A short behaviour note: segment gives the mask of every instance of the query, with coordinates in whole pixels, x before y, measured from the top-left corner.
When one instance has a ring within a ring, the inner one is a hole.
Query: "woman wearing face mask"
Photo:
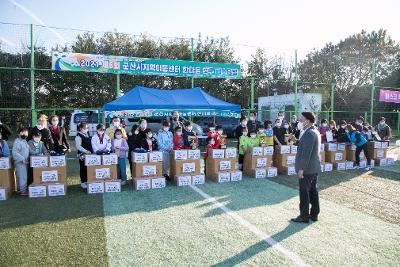
[[[371,159],[369,155],[368,147],[366,138],[358,131],[351,125],[347,125],[345,130],[349,140],[356,145],[355,158],[356,156],[355,169],[359,169],[360,159],[360,155],[361,151],[364,151],[364,153],[367,159],[367,170],[369,170],[370,169]]]
[[[28,136],[27,141],[29,141],[33,139],[32,133],[35,132],[40,131],[41,135],[41,140],[44,144],[47,150],[52,151],[53,151],[54,147],[54,143],[51,134],[50,130],[47,128],[48,126],[47,122],[48,118],[45,114],[41,114],[38,119],[37,124],[35,127],[31,128]]]
[[[184,149],[184,142],[182,134],[183,134],[183,130],[182,127],[177,126],[175,130],[175,134],[173,138],[173,149],[175,150],[179,150]]]
[[[114,133],[114,137],[112,140],[112,144],[111,148],[113,152],[117,154],[118,158],[118,164],[117,173],[118,179],[122,180],[121,181],[121,185],[125,185],[127,180],[126,169],[126,153],[128,152],[129,148],[127,141],[123,138],[123,135],[121,129],[115,129]]]
[[[109,128],[107,128],[105,133],[112,139],[114,139],[115,133],[116,130],[119,129],[121,131],[123,140],[124,139],[127,139],[127,135],[125,129],[122,127],[120,118],[118,117],[113,117]]]
[[[132,157],[131,159],[132,152],[136,150],[136,149],[140,149],[142,144],[146,137],[144,133],[144,132],[147,128],[147,122],[145,119],[141,119],[138,125],[133,125],[129,134],[128,135],[128,142],[129,148],[128,159],[130,166],[131,174],[132,172]]]
[[[285,133],[286,131],[282,126],[281,121],[280,119],[276,119],[274,129],[273,127],[274,139],[274,144],[275,146],[279,146],[286,145],[285,137]]]
[[[186,130],[183,134],[184,142],[184,148],[187,149],[197,149],[198,147],[198,139],[196,134],[193,130],[193,123],[190,121],[186,123]]]
[[[50,130],[51,136],[53,140],[54,144],[54,150],[55,152],[64,154],[64,152],[70,152],[70,146],[67,137],[66,132],[64,127],[59,126],[59,117],[53,114],[50,118],[51,123]]]
[[[20,128],[18,131],[18,138],[16,138],[13,144],[12,153],[15,169],[17,181],[17,189],[20,193],[20,194],[24,196],[28,195],[27,184],[27,176],[29,160],[29,146],[26,140],[28,136],[28,128]]]
[[[327,135],[326,137],[327,132],[331,132],[330,128],[328,126],[327,121],[328,120],[324,119],[322,120],[321,121],[321,125],[319,129],[319,130],[321,137],[321,142],[322,144],[327,143]]]
[[[88,127],[87,123],[83,122],[78,125],[78,133],[76,137],[75,138],[75,142],[77,151],[77,155],[79,160],[80,170],[81,188],[86,189],[87,187],[87,169],[85,165],[84,155],[93,153],[92,145],[91,142],[91,138],[88,133]]]
[[[170,180],[169,175],[169,161],[170,153],[173,149],[173,137],[172,132],[169,131],[170,127],[170,123],[166,120],[164,120],[162,124],[162,128],[160,131],[157,135],[157,141],[159,150],[163,152],[163,176],[168,180]]]
[[[344,120],[342,120],[341,122],[340,120],[340,125],[337,130],[336,135],[337,142],[343,143],[348,142],[350,142],[345,131],[347,124],[348,123]]]
[[[381,117],[379,123],[375,128],[376,131],[379,136],[380,136],[381,140],[390,140],[392,137],[392,131],[390,127],[386,123],[386,119],[385,117]]]
[[[141,146],[141,147],[147,151],[156,151],[158,150],[158,146],[157,139],[154,137],[152,132],[151,129],[146,129],[144,132],[146,136],[146,138],[141,142],[143,142]]]
[[[10,155],[10,151],[8,145],[6,141],[2,139],[2,136],[0,132],[0,157],[9,157]]]
[[[336,143],[337,139],[337,127],[336,122],[335,120],[331,120],[330,123],[330,130],[332,134],[333,138],[333,142],[334,140]]]
[[[107,154],[110,153],[111,149],[111,141],[110,137],[106,134],[105,133],[105,128],[104,124],[101,123],[97,125],[97,133],[92,137],[91,141],[93,152],[99,155]]]

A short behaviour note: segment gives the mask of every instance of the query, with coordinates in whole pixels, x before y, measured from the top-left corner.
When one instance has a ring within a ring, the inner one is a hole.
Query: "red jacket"
[[[173,149],[175,150],[179,150],[184,149],[184,141],[183,136],[181,136],[175,135],[173,138]]]

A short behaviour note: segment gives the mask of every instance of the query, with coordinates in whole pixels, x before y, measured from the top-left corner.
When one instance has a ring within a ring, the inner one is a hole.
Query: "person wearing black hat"
[[[300,214],[298,217],[291,219],[292,222],[303,223],[308,223],[310,219],[313,221],[317,221],[320,210],[319,203],[319,197],[317,187],[318,175],[321,171],[320,158],[321,136],[318,130],[314,125],[315,121],[315,115],[311,112],[303,112],[300,120],[304,127],[304,132],[298,143],[295,165],[295,167],[299,180]],[[311,205],[311,211],[310,208],[310,203]]]

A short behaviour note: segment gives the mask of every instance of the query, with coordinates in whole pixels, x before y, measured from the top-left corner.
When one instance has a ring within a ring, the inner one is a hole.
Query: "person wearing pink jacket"
[[[121,179],[121,185],[125,185],[126,183],[127,178],[126,171],[126,154],[129,150],[129,147],[127,141],[123,138],[122,137],[123,132],[119,129],[116,129],[114,134],[114,138],[112,142],[111,150],[118,155],[118,169],[117,167],[118,178]]]

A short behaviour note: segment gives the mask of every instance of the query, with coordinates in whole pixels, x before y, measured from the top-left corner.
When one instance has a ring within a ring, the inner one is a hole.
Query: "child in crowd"
[[[209,150],[209,149],[213,149],[217,148],[216,145],[214,138],[210,136],[209,138],[208,136],[206,140],[207,142],[206,150],[204,156],[204,160],[206,160],[208,156]]]
[[[93,153],[100,155],[107,154],[111,151],[111,140],[109,136],[105,133],[105,128],[104,124],[101,123],[97,125],[97,133],[91,138],[91,142],[93,151]]]
[[[257,138],[257,133],[256,129],[254,129],[250,131],[250,138],[249,145],[246,150],[247,150],[254,147],[260,146],[260,141],[258,137]]]
[[[12,150],[12,154],[16,173],[17,183],[17,188],[21,195],[26,196],[28,195],[27,188],[27,173],[29,161],[29,146],[26,140],[28,136],[28,128],[20,128],[18,131],[18,137],[14,141]]]
[[[264,132],[266,137],[265,140],[265,145],[268,146],[273,146],[274,144],[274,134],[272,124],[272,122],[268,120],[264,122]]]
[[[0,157],[9,157],[10,155],[10,151],[8,146],[7,141],[2,139],[2,135],[0,131]]]
[[[169,121],[165,120],[164,120],[162,124],[162,128],[160,131],[157,135],[157,142],[159,150],[163,152],[163,176],[168,180],[170,180],[169,173],[168,174],[169,168],[169,159],[170,153],[173,149],[173,137],[172,132],[168,129],[170,129],[170,125]]]
[[[184,142],[184,148],[187,149],[197,149],[198,147],[198,139],[195,132],[193,130],[193,123],[190,121],[186,123],[186,130],[183,134]]]
[[[222,126],[217,126],[216,128],[217,136],[215,142],[215,146],[218,148],[226,148],[227,144],[227,136],[223,134],[223,130]]]
[[[29,150],[30,157],[31,156],[45,155],[48,151],[46,147],[42,141],[41,142],[41,138],[42,136],[40,131],[34,131],[32,134],[33,140],[32,138],[29,142],[28,140]]]
[[[265,133],[265,129],[264,125],[260,124],[257,132],[257,138],[259,139],[260,145],[261,146],[266,146],[267,138],[266,134]]]
[[[328,127],[327,120],[322,118],[321,123],[319,130],[321,137],[321,142],[322,144],[327,143],[327,136],[326,136],[329,131],[330,134],[331,130],[329,126]]]
[[[175,134],[173,138],[173,149],[175,150],[179,150],[184,149],[184,140],[182,134],[183,134],[183,130],[181,126],[179,126],[175,128]]]
[[[123,133],[121,129],[115,129],[114,134],[114,136],[112,140],[112,144],[111,148],[113,152],[117,154],[118,158],[118,165],[117,174],[119,179],[121,179],[121,185],[125,185],[127,180],[126,169],[126,161],[127,155],[126,155],[129,150],[129,147],[127,142],[123,137]]]
[[[141,147],[145,149],[147,151],[156,151],[158,150],[158,146],[157,139],[154,137],[152,132],[151,129],[147,128],[144,132],[145,136],[146,136],[142,141]]]
[[[217,141],[218,136],[218,132],[216,130],[216,124],[214,123],[209,123],[208,128],[209,126],[209,130],[207,134],[207,137],[213,137],[215,142],[216,141]]]
[[[247,150],[249,146],[250,141],[250,137],[248,135],[248,131],[247,127],[243,129],[242,134],[239,139],[239,169],[243,169],[243,162],[245,153]]]

